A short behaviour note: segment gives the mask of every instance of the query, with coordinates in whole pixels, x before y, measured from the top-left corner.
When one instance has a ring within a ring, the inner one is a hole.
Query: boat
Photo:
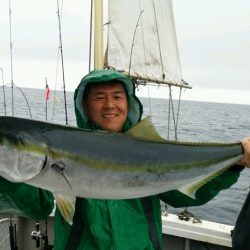
[[[169,107],[173,110],[172,88],[179,88],[181,97],[181,91],[185,88],[192,89],[191,85],[185,82],[182,76],[174,20],[172,0],[160,0],[156,1],[150,0],[109,0],[108,11],[109,15],[108,22],[103,22],[103,2],[100,0],[94,0],[94,35],[95,39],[94,44],[94,68],[111,68],[130,76],[137,81],[138,87],[148,85],[153,85],[163,87],[165,91],[169,91]],[[162,229],[164,246],[163,249],[180,250],[211,249],[217,250],[231,249],[232,245],[231,235],[234,228],[233,226],[204,220],[198,220],[191,216],[183,218],[178,215],[172,214],[163,210],[162,219],[163,225]],[[34,221],[19,217],[15,217],[10,218],[8,214],[1,214],[0,225],[11,226],[11,228],[16,226],[17,241],[18,249],[52,249],[54,235],[53,234],[53,212],[47,221]],[[172,112],[173,130],[173,138],[178,140],[178,106],[177,113]],[[9,246],[10,234],[6,231],[5,237],[0,240],[0,248],[7,249],[15,249]],[[106,37],[108,41],[104,42],[103,29],[107,31]],[[168,138],[171,138],[170,132],[171,128],[169,123],[169,129]],[[104,51],[104,43],[107,50]],[[126,11],[129,15],[125,16]]]

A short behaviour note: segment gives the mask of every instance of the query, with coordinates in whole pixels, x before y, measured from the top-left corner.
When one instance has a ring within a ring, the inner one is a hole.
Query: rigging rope
[[[15,86],[22,94],[25,100],[29,111],[30,117],[31,119],[32,117],[30,106],[28,101],[24,93],[21,88],[20,88],[14,84],[12,85]]]
[[[168,111],[168,136],[167,137],[169,141],[170,137],[170,118],[171,108],[170,110],[171,103],[170,99],[171,95],[170,97],[171,86],[169,86],[169,96]]]
[[[68,121],[67,108],[67,102],[65,86],[65,80],[64,67],[63,52],[62,39],[61,28],[61,24],[59,8],[59,4],[58,0],[57,1],[57,10],[58,18],[59,34],[60,47],[61,63],[62,69],[63,85],[64,98],[65,110],[65,121],[66,125],[68,125]]]
[[[143,21],[143,15],[140,20],[141,25],[142,41],[144,60],[146,66],[146,56],[145,41],[144,36]],[[147,84],[148,97],[148,101],[150,116],[152,116],[151,101],[150,94],[150,90],[148,85]],[[139,9],[141,13],[142,10],[141,5],[141,1],[139,1]],[[147,71],[147,67],[145,67],[146,74],[148,73]]]
[[[178,123],[179,119],[180,107],[181,100],[182,88],[180,87],[179,91],[178,106],[177,110],[176,125],[176,130],[175,128],[176,131],[176,135],[177,133]]]
[[[132,43],[130,56],[129,67],[129,76],[130,74],[131,66],[132,58],[134,43],[136,32],[139,25],[138,24],[143,12],[143,9],[142,11],[141,9],[140,14],[138,18],[134,32],[133,37]]]
[[[175,115],[174,107],[173,103],[172,90],[171,85],[170,87],[170,91],[169,93],[170,97],[170,101],[172,113],[174,126],[175,136],[175,140],[177,140],[177,129]]]
[[[155,3],[153,0],[153,6],[155,19],[156,27],[157,35],[159,50],[160,57],[162,70],[162,78],[165,79],[165,75],[163,65],[162,55],[161,50],[161,46],[160,42],[159,33],[158,24],[156,14]]]
[[[14,84],[13,85],[13,89],[15,87],[20,91],[22,95],[25,100],[29,113],[30,118],[32,118],[32,115],[29,103],[27,98],[25,94],[22,90],[21,88]],[[5,85],[3,86],[0,87],[1,88],[5,88],[3,87],[7,86],[9,85]],[[13,99],[14,101],[14,97],[13,95]],[[5,111],[6,112],[5,115],[8,113]],[[5,109],[7,106],[6,104],[6,106]],[[10,87],[12,87],[11,85]]]
[[[4,109],[5,117],[7,115],[6,108],[6,103],[5,90],[4,79],[3,68],[0,68],[0,69],[2,72],[2,85],[3,91],[4,105]]]
[[[11,0],[9,0],[9,29],[10,45],[10,51],[11,67],[11,87],[12,99],[11,97],[12,103],[12,116],[14,116],[14,90],[13,73],[13,61],[12,57],[13,59],[12,51],[13,47],[12,40],[12,31],[11,12],[12,14],[11,5]]]

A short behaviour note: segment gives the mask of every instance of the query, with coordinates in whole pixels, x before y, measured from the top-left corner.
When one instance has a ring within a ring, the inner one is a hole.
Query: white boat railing
[[[171,214],[166,215],[162,217],[162,230],[163,234],[171,235],[188,239],[205,242],[228,247],[232,247],[231,231],[234,229],[234,226],[203,220],[199,223],[193,223],[192,220],[186,221],[180,220],[177,215]]]

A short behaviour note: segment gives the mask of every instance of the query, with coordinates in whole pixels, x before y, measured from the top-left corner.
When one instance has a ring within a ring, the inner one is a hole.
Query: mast
[[[104,67],[104,63],[103,44],[103,0],[95,0],[94,3],[94,21],[95,19],[94,26],[94,68],[97,69],[101,69]]]

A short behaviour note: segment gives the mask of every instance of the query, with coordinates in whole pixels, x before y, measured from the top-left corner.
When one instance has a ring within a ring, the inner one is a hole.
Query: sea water
[[[180,106],[180,113],[178,117],[177,132],[178,140],[183,141],[222,142],[235,142],[245,137],[250,135],[250,105],[244,105],[213,103],[203,102],[181,101]],[[44,90],[30,89],[20,89],[16,87],[13,88],[13,106],[12,103],[12,88],[5,88],[6,110],[7,115],[11,116],[13,114],[15,116],[35,119],[62,124],[67,124],[72,126],[76,126],[76,122],[74,113],[73,96],[72,92],[66,92],[66,105],[63,91],[52,91],[49,99],[46,104],[44,96]],[[247,169],[242,172],[238,182],[234,184],[231,188],[221,191],[215,198],[203,206],[195,207],[190,207],[189,211],[199,218],[234,225],[249,190],[250,169]],[[170,115],[170,124],[168,123],[169,111],[169,101],[165,99],[154,99],[140,98],[144,108],[144,112],[143,116],[151,115],[153,123],[158,131],[163,137],[173,139],[175,138],[175,131],[173,123],[173,114]],[[3,88],[0,88],[0,115],[5,115]],[[169,207],[170,212],[178,213],[184,209],[174,209]],[[178,108],[178,101],[173,101],[175,112]],[[177,117],[177,111],[174,116]],[[65,105],[67,108],[65,113]]]

